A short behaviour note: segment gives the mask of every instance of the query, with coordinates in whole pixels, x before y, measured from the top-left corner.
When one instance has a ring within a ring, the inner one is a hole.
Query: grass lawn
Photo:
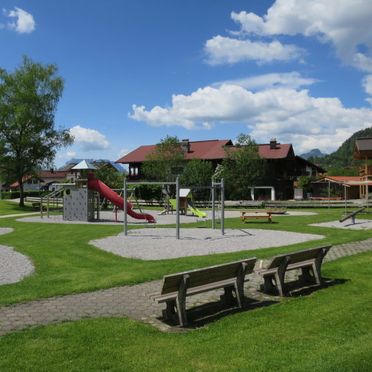
[[[324,276],[347,280],[344,284],[337,285],[316,291],[307,296],[288,299],[275,305],[230,315],[204,328],[186,333],[162,333],[149,326],[125,319],[113,318],[81,321],[47,326],[14,333],[0,338],[0,370],[71,371],[100,371],[104,370],[127,371],[314,371],[372,371],[372,280],[372,253],[368,252],[356,256],[346,257],[324,265]]]
[[[0,200],[0,216],[7,215],[24,213],[29,212],[35,212],[35,211],[32,207],[27,205],[23,207],[22,208],[18,206],[18,203],[13,202],[6,200]]]
[[[366,239],[372,237],[372,231],[356,231],[327,228],[320,228],[307,226],[311,223],[338,219],[342,212],[338,210],[318,210],[319,214],[314,216],[278,217],[273,217],[274,223],[254,222],[243,224],[238,218],[226,220],[226,228],[250,228],[273,229],[310,233],[323,234],[326,238],[322,240],[282,247],[204,256],[188,257],[169,260],[155,261],[145,261],[133,259],[126,259],[100,250],[88,244],[89,240],[117,234],[123,230],[121,226],[75,225],[57,224],[27,223],[17,222],[13,219],[0,219],[0,227],[12,227],[16,230],[12,233],[0,236],[0,244],[8,245],[25,254],[32,260],[36,268],[36,272],[19,283],[0,286],[0,304],[7,304],[64,294],[83,292],[127,284],[142,282],[160,278],[165,274],[255,256],[262,258],[283,252],[297,250],[322,244],[335,244]],[[185,228],[196,226],[189,224]]]

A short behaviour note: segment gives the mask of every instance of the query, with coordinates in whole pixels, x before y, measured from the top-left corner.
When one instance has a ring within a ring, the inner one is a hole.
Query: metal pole
[[[346,184],[344,184],[344,192],[345,208],[345,216],[347,213],[347,193]]]
[[[124,202],[123,200],[124,206],[123,205],[124,214],[124,235],[127,236],[128,234],[127,217],[127,189],[126,180],[126,176],[124,176],[123,189],[123,194]]]
[[[179,239],[180,239],[180,213],[180,208],[179,189],[179,178],[177,175],[176,182],[176,238]]]
[[[221,235],[224,235],[224,200],[225,197],[224,192],[224,179],[222,178],[220,182],[221,192]]]
[[[215,229],[215,182],[212,180],[212,211],[212,229]]]
[[[331,192],[330,185],[330,181],[328,181],[328,208],[330,208],[330,196]]]

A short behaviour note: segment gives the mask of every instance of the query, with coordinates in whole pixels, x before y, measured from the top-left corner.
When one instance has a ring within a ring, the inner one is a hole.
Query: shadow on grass
[[[328,288],[337,285],[341,285],[351,280],[349,279],[338,279],[322,278],[323,282],[321,285],[316,284],[315,281],[308,281],[304,280],[300,277],[299,279],[293,280],[285,283],[284,289],[285,297],[296,297],[307,296],[319,290]],[[275,298],[279,298],[279,294],[276,288],[269,292],[263,292],[263,285],[261,285],[260,292],[274,297]]]
[[[214,322],[224,317],[237,313],[250,311],[255,309],[269,306],[278,303],[278,299],[273,298],[272,300],[262,299],[263,300],[245,297],[245,303],[242,309],[237,307],[236,303],[227,303],[220,300],[211,302],[193,307],[187,310],[188,325],[185,329],[192,329],[199,328]],[[177,315],[171,320],[164,321],[166,320],[159,318],[160,320],[173,327],[178,327],[179,325]]]
[[[324,289],[338,285],[342,285],[350,281],[350,279],[342,279],[338,278],[338,279],[323,278],[323,282],[320,286],[315,284],[305,285],[300,281],[291,282],[287,284],[287,289],[290,297],[296,297],[307,296],[319,290]]]

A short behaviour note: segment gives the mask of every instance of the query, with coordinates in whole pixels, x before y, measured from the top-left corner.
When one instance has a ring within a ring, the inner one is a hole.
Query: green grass
[[[161,278],[164,274],[255,256],[263,258],[284,252],[297,250],[322,244],[336,244],[366,239],[372,237],[372,231],[357,231],[312,227],[307,225],[311,223],[337,219],[340,215],[340,210],[320,210],[318,215],[297,217],[273,217],[276,223],[256,222],[244,224],[238,219],[232,219],[226,220],[226,228],[250,228],[273,229],[309,233],[323,234],[326,239],[277,248],[272,248],[204,256],[200,256],[158,261],[144,261],[136,259],[127,259],[100,250],[88,244],[89,240],[96,239],[116,234],[122,231],[122,226],[73,225],[59,224],[25,223],[17,222],[13,219],[6,219],[0,220],[0,226],[11,227],[15,229],[12,233],[0,236],[0,244],[7,245],[28,256],[33,262],[36,268],[35,273],[16,284],[0,286],[0,304],[7,304],[65,294],[89,291],[127,284],[138,283]],[[190,224],[184,228],[196,226]]]
[[[131,320],[117,318],[89,320],[47,326],[14,333],[0,338],[0,371],[26,370],[45,371],[157,371],[352,371],[372,371],[372,280],[372,252],[358,255],[341,259],[324,265],[324,275],[331,278],[346,279],[345,283],[319,290],[307,296],[288,299],[272,306],[233,314],[221,319],[205,328],[185,333],[162,333],[151,327]]]
[[[19,207],[17,203],[5,200],[0,200],[0,216],[15,214],[25,213],[28,212],[35,212],[35,211],[31,206],[27,205],[23,207]]]

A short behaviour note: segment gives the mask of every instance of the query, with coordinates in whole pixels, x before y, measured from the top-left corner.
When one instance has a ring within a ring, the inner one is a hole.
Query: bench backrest
[[[188,283],[188,288],[192,288],[237,277],[238,274],[242,267],[243,262],[245,265],[245,274],[252,273],[257,258],[252,258],[248,259],[224,264],[212,266],[205,268],[197,269],[164,276],[161,294],[165,294],[177,292],[185,274],[189,276]]]
[[[287,257],[290,259],[288,264],[292,264],[317,258],[321,250],[326,250],[327,253],[331,246],[323,246],[325,247],[321,247],[303,250],[291,253],[284,254],[276,256],[272,259],[267,268],[268,269],[279,267],[286,258]]]

